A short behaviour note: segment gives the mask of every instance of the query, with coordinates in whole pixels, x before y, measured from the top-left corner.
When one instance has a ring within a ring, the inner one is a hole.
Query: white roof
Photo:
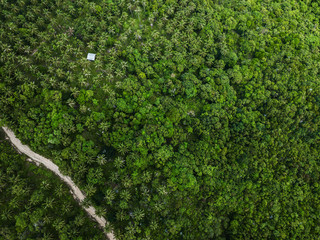
[[[89,60],[94,61],[95,59],[96,54],[90,53],[88,53],[87,58]]]

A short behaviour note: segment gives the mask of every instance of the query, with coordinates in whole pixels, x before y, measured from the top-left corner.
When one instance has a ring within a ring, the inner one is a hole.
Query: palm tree
[[[140,18],[140,14],[142,10],[141,11],[140,7],[136,7],[135,11],[134,9],[135,13],[137,13],[139,22],[141,21]]]
[[[141,30],[136,30],[136,32],[134,34],[136,39],[139,40],[141,39],[142,34]]]
[[[67,104],[72,108],[74,108],[76,104],[76,102],[72,99],[69,98],[67,101]]]
[[[123,210],[119,211],[118,211],[116,215],[117,220],[121,221],[125,221],[123,220],[127,219],[128,214]]]
[[[74,54],[77,58],[78,57],[82,55],[82,51],[81,51],[80,47],[78,47],[74,49]]]
[[[52,87],[56,87],[57,83],[57,80],[55,78],[51,78],[50,77],[49,82]]]
[[[92,41],[91,40],[88,44],[87,48],[92,49],[94,48],[95,43]],[[114,30],[113,31],[114,33]]]
[[[66,225],[64,220],[60,218],[58,218],[53,222],[52,226],[58,231],[61,231],[64,227]]]
[[[151,181],[151,177],[152,177],[150,172],[149,171],[145,171],[142,176],[142,180],[145,182],[147,182]]]
[[[61,197],[63,194],[64,193],[63,186],[62,184],[59,184],[56,188],[54,192],[57,197]]]
[[[12,210],[11,210],[7,208],[3,210],[1,214],[1,219],[4,219],[2,220],[7,221],[13,219],[14,214],[13,214]]]
[[[71,139],[70,138],[66,136],[62,136],[61,141],[63,145],[64,147],[65,145],[65,147],[70,145],[71,141]],[[74,126],[71,126],[70,129],[71,132],[74,132]],[[69,131],[65,132],[68,134]]]
[[[158,228],[158,224],[156,220],[152,220],[150,225],[150,229],[152,230],[156,230]]]
[[[78,83],[79,82],[81,87],[88,85],[87,84],[87,82],[85,78],[83,78],[85,77],[81,75],[78,79]]]
[[[54,205],[54,198],[47,197],[45,201],[45,203],[43,203],[44,209],[48,209],[46,208],[52,209]]]
[[[164,208],[164,207],[163,203],[159,202],[156,202],[154,207],[157,212],[161,212]]]
[[[168,194],[167,189],[163,184],[162,186],[158,187],[158,191],[160,194],[161,195],[167,195]]]
[[[44,235],[42,239],[45,240],[53,240],[54,239],[52,235],[53,234],[49,232],[48,234],[48,232],[44,232]]]
[[[132,11],[134,7],[131,3],[128,3],[127,6],[131,13],[132,15]]]
[[[107,80],[110,82],[112,82],[114,78],[114,75],[109,73],[106,75]]]
[[[40,60],[41,60],[43,56],[42,52],[38,51],[37,51],[33,53],[33,55],[35,59],[36,60],[40,62]]]
[[[125,162],[123,158],[119,157],[118,157],[116,158],[115,158],[114,162],[114,166],[119,169],[123,167]]]
[[[119,38],[120,42],[122,42],[122,43],[127,41],[128,37],[128,35],[126,33],[122,33]],[[117,48],[119,48],[123,45],[121,45]]]
[[[104,165],[107,161],[105,155],[98,155],[96,161],[97,159],[97,163],[100,165]]]
[[[160,59],[161,54],[160,54],[157,52],[153,52],[152,54],[151,52],[151,56],[155,61],[159,59]]]
[[[117,148],[117,149],[121,155],[125,155],[128,151],[128,146],[127,148],[126,144],[122,143],[120,143]]]
[[[78,172],[81,176],[82,174],[82,178],[84,176],[87,171],[87,165],[85,164],[81,164],[78,168]]]
[[[77,215],[75,218],[74,222],[76,226],[80,227],[81,225],[82,227],[85,222],[85,217],[82,215]]]
[[[35,24],[31,24],[31,26],[29,28],[31,34],[33,35],[37,35],[37,34],[39,31]]]
[[[133,214],[133,218],[137,219],[135,220],[137,221],[141,221],[145,215],[144,211],[145,210],[141,209],[138,208],[134,210]]]
[[[43,180],[41,183],[41,184],[40,188],[45,190],[49,190],[51,186],[49,182],[47,180]]]
[[[119,69],[116,69],[115,74],[118,78],[122,78],[124,76],[124,72]]]
[[[112,172],[110,178],[110,179],[112,182],[116,182],[119,178],[119,174],[116,172]]]
[[[68,236],[69,236],[73,238],[80,235],[78,234],[80,233],[78,229],[76,228],[71,228],[68,232]]]
[[[79,110],[80,110],[81,113],[85,113],[87,111],[87,107],[85,105],[81,105]]]
[[[1,4],[7,8],[8,8],[8,1],[6,0],[1,0]]]
[[[71,94],[75,99],[79,94],[80,92],[78,88],[76,87],[74,87],[70,89],[71,93]]]
[[[126,176],[122,181],[123,184],[125,188],[130,188],[131,187],[133,183],[131,178],[128,176]]]
[[[174,5],[173,7],[172,5],[167,8],[167,12],[170,16],[171,15],[173,14],[175,9],[174,10]]]
[[[28,58],[23,56],[19,56],[18,60],[19,64],[23,65],[21,66],[26,66],[30,64],[30,62]],[[29,50],[25,50],[29,52],[30,49],[30,47],[28,48]]]
[[[101,124],[100,122],[99,128],[103,131],[107,131],[111,125],[109,122],[102,122]]]
[[[114,27],[112,26],[111,25],[108,29],[108,31],[112,36],[115,32]]]
[[[127,68],[128,64],[127,62],[123,61],[121,61],[120,66],[121,64],[121,68],[125,70]]]
[[[16,79],[22,81],[25,79],[25,73],[24,75],[21,71],[17,70],[15,74]]]
[[[120,198],[126,201],[127,202],[130,200],[131,196],[130,192],[129,191],[125,189],[126,190],[122,190],[120,193]]]
[[[99,60],[96,60],[94,63],[94,67],[97,69],[102,69],[103,65],[103,62]]]
[[[84,187],[86,188],[84,189],[87,196],[88,199],[89,197],[94,195],[97,190],[95,186],[92,184],[88,184]]]
[[[86,69],[84,69],[83,73],[86,77],[90,77],[91,76],[91,72]]]
[[[160,33],[156,30],[155,30],[151,33],[151,36],[153,39],[157,39],[160,35]]]
[[[56,69],[56,74],[58,78],[63,78],[65,73],[64,72],[61,68],[57,68],[59,69]]]
[[[107,189],[107,192],[106,190],[104,198],[104,199],[108,202],[106,203],[110,205],[115,198],[116,196],[115,192],[111,189]]]
[[[97,206],[96,209],[96,215],[100,217],[104,216],[106,213],[106,209],[100,206]]]
[[[132,239],[136,238],[134,236],[137,231],[136,228],[137,227],[133,225],[132,222],[129,222],[129,225],[125,228],[126,232],[125,234],[126,236],[125,240],[126,239]]]
[[[14,209],[17,208],[19,208],[21,206],[21,202],[20,202],[18,197],[14,197],[14,199],[13,197],[9,203],[9,206]]]
[[[68,213],[72,210],[72,206],[70,202],[65,202],[62,207],[62,210],[64,214]]]
[[[43,218],[44,223],[48,224],[52,223],[53,219],[50,215],[45,215]]]
[[[111,90],[109,86],[110,85],[104,84],[102,87],[103,92],[105,93],[109,93]],[[104,131],[104,130],[103,129],[103,131]]]

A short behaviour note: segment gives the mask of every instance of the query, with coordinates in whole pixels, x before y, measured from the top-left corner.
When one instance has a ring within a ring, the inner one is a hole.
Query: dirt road
[[[57,175],[70,187],[73,197],[81,203],[85,198],[85,196],[75,184],[70,177],[62,174],[59,170],[58,166],[54,164],[51,160],[44,157],[32,151],[27,145],[23,145],[20,140],[16,138],[15,134],[9,129],[6,127],[2,127],[4,131],[13,145],[14,145],[19,152],[28,156],[33,162],[38,163],[37,165],[42,164],[48,169],[55,173]],[[100,217],[96,215],[96,209],[92,205],[84,209],[103,229],[107,223],[104,217]],[[107,237],[111,240],[117,240],[114,236],[113,232],[109,233],[105,233]]]

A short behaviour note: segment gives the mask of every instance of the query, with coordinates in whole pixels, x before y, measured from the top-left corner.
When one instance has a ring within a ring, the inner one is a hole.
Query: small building
[[[95,59],[96,54],[90,53],[88,53],[87,58],[88,60],[92,61],[96,60]]]

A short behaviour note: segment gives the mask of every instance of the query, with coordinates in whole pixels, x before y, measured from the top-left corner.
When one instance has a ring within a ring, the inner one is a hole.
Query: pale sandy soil
[[[2,127],[4,131],[13,145],[14,145],[19,152],[26,155],[30,158],[28,161],[34,161],[38,167],[41,163],[48,169],[55,173],[57,175],[70,187],[73,197],[80,202],[81,202],[85,199],[85,195],[81,191],[75,184],[70,177],[62,174],[59,170],[58,166],[54,164],[51,160],[44,157],[32,151],[27,145],[23,145],[20,140],[16,138],[15,134],[9,129],[6,127]],[[84,207],[84,210],[104,229],[107,222],[104,217],[100,217],[96,215],[96,209],[92,206]],[[115,240],[113,232],[109,233],[105,233],[107,237],[111,240]]]

